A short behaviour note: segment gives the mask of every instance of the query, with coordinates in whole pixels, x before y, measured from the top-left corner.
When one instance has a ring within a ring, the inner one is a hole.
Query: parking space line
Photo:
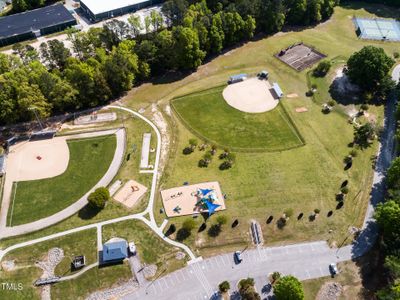
[[[162,281],[164,284],[166,289],[168,289],[168,285],[164,277]]]

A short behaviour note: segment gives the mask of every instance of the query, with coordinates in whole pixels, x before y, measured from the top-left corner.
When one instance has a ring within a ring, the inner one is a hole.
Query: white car
[[[136,254],[136,246],[134,242],[131,242],[127,245],[129,246],[129,250],[133,255]]]

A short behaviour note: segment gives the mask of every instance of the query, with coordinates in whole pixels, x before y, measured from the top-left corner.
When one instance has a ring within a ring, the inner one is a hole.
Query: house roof
[[[0,17],[0,39],[22,34],[61,24],[68,23],[72,21],[76,21],[72,15],[61,3],[56,4],[16,14],[4,17]]]
[[[127,242],[124,239],[123,241],[109,242],[103,245],[103,261],[106,261],[121,260],[127,257],[129,255],[128,254],[127,250],[128,246]]]
[[[150,1],[148,0],[81,0],[80,2],[82,3],[95,15],[128,7],[138,4]]]

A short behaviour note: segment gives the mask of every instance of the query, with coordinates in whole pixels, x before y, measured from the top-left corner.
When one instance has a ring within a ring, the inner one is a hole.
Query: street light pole
[[[44,130],[43,126],[38,116],[36,109],[36,107],[32,106],[27,109],[33,111],[37,120],[37,121],[39,124],[42,131]]]

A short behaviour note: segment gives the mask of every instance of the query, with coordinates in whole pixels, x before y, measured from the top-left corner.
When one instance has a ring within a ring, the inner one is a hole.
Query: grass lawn
[[[13,206],[9,211],[9,222],[14,226],[34,221],[51,215],[58,212],[72,204],[90,190],[104,175],[109,167],[114,155],[116,144],[116,139],[114,135],[78,140],[71,140],[67,141],[70,153],[70,160],[66,171],[61,175],[51,178],[38,180],[18,182],[14,187],[16,186],[16,191]]]
[[[155,234],[144,224],[140,221],[136,220],[130,220],[122,222],[108,225],[103,227],[103,243],[114,237],[120,237],[125,239],[129,242],[134,241],[137,247],[137,252],[142,262],[146,264],[156,264],[158,268],[158,275],[161,272],[171,272],[184,266],[186,261],[187,260],[177,260],[175,257],[176,252],[181,251],[181,250],[170,245],[165,242]]]
[[[49,250],[54,247],[58,247],[64,250],[64,258],[55,270],[55,274],[59,276],[71,275],[70,267],[71,259],[76,255],[86,255],[87,264],[91,264],[97,261],[97,255],[96,230],[86,230],[59,238],[15,250],[6,255],[3,261],[11,260],[15,260],[15,270],[11,271],[1,270],[0,277],[1,282],[21,282],[24,288],[20,291],[8,291],[2,290],[1,299],[40,299],[40,290],[33,286],[33,282],[37,280],[42,273],[41,269],[35,266],[35,262],[43,260],[46,256]],[[98,288],[94,280],[90,286]],[[73,294],[71,294],[69,299],[73,299]]]
[[[196,133],[201,138],[224,147],[235,149],[248,150],[253,149],[271,151],[277,151],[302,146],[303,143],[290,119],[281,105],[269,112],[258,114],[251,114],[242,112],[228,105],[221,94],[225,86],[221,86],[206,91],[192,94],[172,100],[172,104],[178,114],[186,125]]]
[[[321,112],[321,105],[330,99],[329,88],[336,69],[354,52],[366,45],[371,44],[384,48],[390,56],[399,46],[395,43],[370,42],[357,39],[351,19],[353,15],[364,16],[399,16],[399,13],[378,5],[357,4],[349,7],[337,7],[331,20],[314,28],[293,32],[288,32],[247,44],[213,60],[201,68],[196,74],[170,84],[164,84],[162,91],[159,84],[147,85],[135,91],[135,101],[147,99],[145,95],[154,92],[167,106],[169,100],[194,91],[200,92],[227,80],[229,73],[254,73],[261,69],[267,69],[275,81],[279,82],[286,94],[296,93],[299,97],[282,100],[284,107],[306,142],[305,146],[281,152],[265,153],[254,153],[238,152],[235,166],[229,171],[220,171],[217,155],[208,168],[198,168],[197,163],[204,153],[197,150],[190,155],[183,155],[182,151],[194,134],[188,130],[179,117],[173,116],[169,119],[173,130],[174,142],[168,165],[162,181],[162,189],[181,185],[186,181],[193,183],[218,180],[227,196],[225,214],[230,220],[218,237],[209,237],[207,229],[200,233],[197,229],[205,220],[201,217],[196,218],[197,227],[185,242],[199,254],[206,256],[221,252],[240,248],[250,243],[249,230],[250,221],[254,219],[260,222],[266,244],[271,245],[313,240],[326,240],[340,245],[348,234],[349,225],[359,227],[362,223],[368,201],[372,174],[371,156],[376,153],[377,143],[364,150],[359,150],[351,169],[344,171],[343,159],[351,149],[348,145],[353,139],[353,127],[348,122],[348,106],[337,105],[332,113],[326,115]],[[307,71],[296,72],[273,57],[274,53],[287,46],[298,41],[311,45],[328,55],[328,59],[336,58],[330,73],[324,78],[312,79],[317,81],[318,92],[314,99],[304,96],[308,88]],[[341,183],[348,178],[350,191],[342,209],[336,209],[335,194],[339,191]],[[276,222],[287,208],[293,209],[293,215],[283,229],[278,228]],[[384,107],[371,105],[368,112],[375,116],[378,124],[382,124]],[[162,205],[159,196],[155,212],[159,224],[166,217],[158,212]],[[182,113],[189,114],[195,111],[203,111],[195,102]],[[316,209],[321,209],[318,218],[312,222],[307,218]],[[176,224],[178,229],[185,218],[174,218],[169,221]],[[297,107],[307,107],[308,113],[295,113]],[[236,218],[240,224],[233,230],[229,224]],[[216,222],[214,216],[207,221],[207,228]],[[266,223],[267,218],[272,215],[274,219],[270,224]],[[305,215],[299,222],[297,216],[301,213]],[[222,129],[214,135],[226,134]],[[180,100],[172,101],[177,111],[176,105]],[[328,217],[328,211],[332,211],[332,216]]]
[[[109,266],[102,268],[95,268],[88,271],[83,274],[76,279],[62,282],[56,284],[51,287],[51,295],[52,299],[78,300],[85,299],[89,294],[102,289],[110,288],[130,279],[132,275],[130,268],[127,262],[124,262],[124,264],[120,264]]]
[[[125,182],[130,179],[134,179],[150,188],[152,178],[152,174],[139,174],[139,167],[141,156],[141,148],[143,133],[148,132],[152,132],[153,138],[152,137],[151,147],[156,147],[156,141],[155,135],[150,126],[140,119],[139,119],[119,110],[114,110],[117,114],[118,118],[115,122],[105,123],[100,126],[88,127],[89,130],[111,129],[119,127],[123,124],[121,121],[123,117],[127,135],[127,148],[125,152],[126,156],[118,173],[114,179]],[[16,237],[0,240],[0,247],[4,248],[11,245],[62,231],[100,221],[120,217],[125,215],[143,211],[148,203],[148,192],[137,205],[131,209],[129,209],[115,201],[110,201],[105,208],[95,215],[86,214],[84,209],[67,219],[46,229],[28,234]],[[154,165],[155,154],[150,152],[150,163]],[[72,133],[74,129],[67,129],[60,133]],[[82,130],[82,127],[74,130]]]

